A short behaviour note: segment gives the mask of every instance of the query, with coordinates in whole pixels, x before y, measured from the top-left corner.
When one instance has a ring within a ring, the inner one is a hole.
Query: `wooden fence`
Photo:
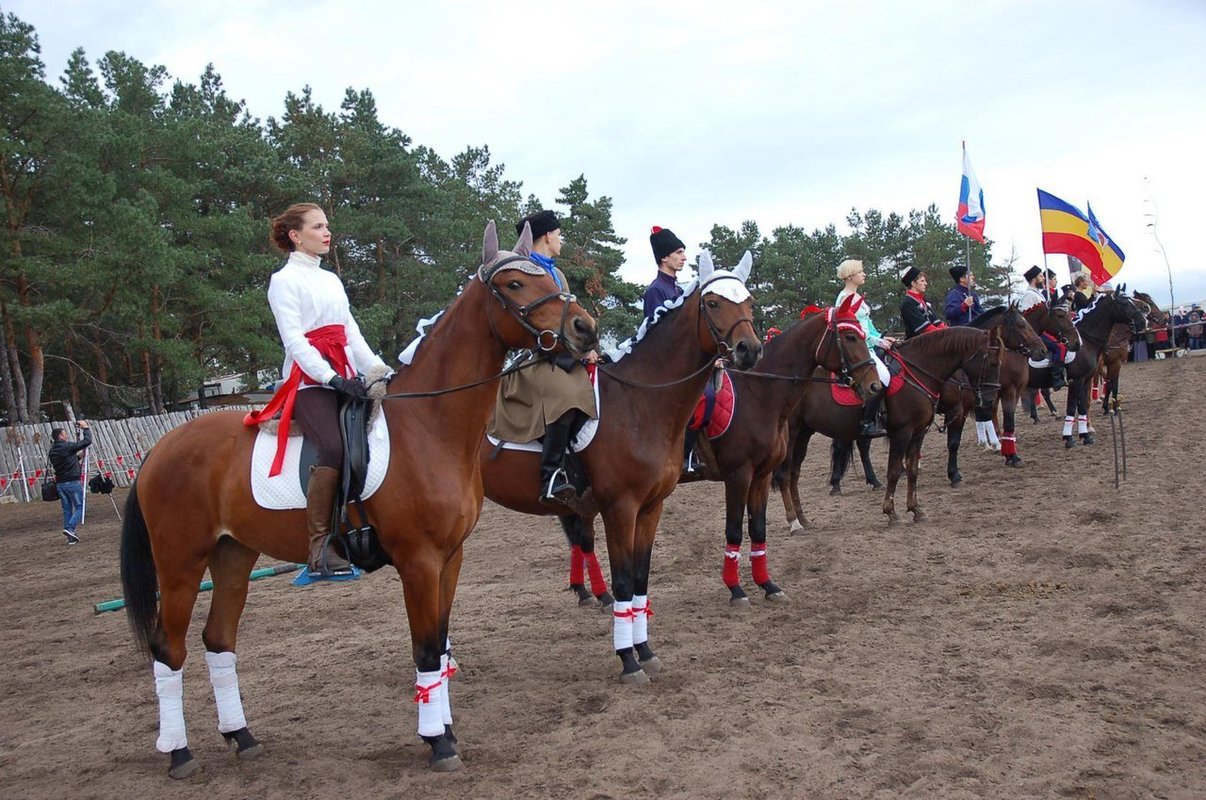
[[[112,420],[88,420],[92,430],[93,444],[87,450],[87,475],[83,477],[85,482],[99,472],[111,478],[118,487],[125,487],[131,484],[150,448],[168,431],[202,414],[218,410],[248,410],[252,406],[223,406],[219,408],[174,412],[161,415]],[[51,444],[51,429],[68,428],[70,438],[78,435],[73,423],[61,421],[0,428],[0,497],[12,497],[19,501],[40,500],[40,484],[47,465],[47,454]]]

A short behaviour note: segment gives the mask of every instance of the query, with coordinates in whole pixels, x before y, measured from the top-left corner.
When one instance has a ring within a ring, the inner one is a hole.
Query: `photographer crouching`
[[[89,425],[86,421],[78,421],[75,426],[82,432],[82,437],[76,441],[67,440],[67,429],[57,428],[52,430],[53,443],[49,451],[48,457],[54,472],[63,513],[64,523],[63,531],[67,544],[78,544],[80,539],[76,531],[82,517],[84,498],[84,491],[81,476],[81,460],[83,451],[93,443]]]

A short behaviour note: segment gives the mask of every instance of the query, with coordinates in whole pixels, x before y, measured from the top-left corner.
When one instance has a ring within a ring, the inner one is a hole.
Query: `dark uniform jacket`
[[[904,326],[906,339],[911,338],[917,335],[946,327],[945,323],[941,320],[922,294],[908,291],[901,303],[901,316]]]

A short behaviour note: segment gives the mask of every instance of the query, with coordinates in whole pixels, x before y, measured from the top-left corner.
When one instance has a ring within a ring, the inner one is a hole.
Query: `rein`
[[[545,363],[537,359],[533,359],[510,366],[496,374],[480,380],[469,383],[442,389],[418,392],[409,392],[387,393],[380,399],[401,399],[435,397],[453,393],[481,386],[509,375],[540,364]],[[386,378],[380,378],[368,385],[372,386],[379,382],[386,381]]]

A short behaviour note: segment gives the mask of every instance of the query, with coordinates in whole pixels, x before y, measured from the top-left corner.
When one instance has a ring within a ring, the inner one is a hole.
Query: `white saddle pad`
[[[1028,361],[1029,366],[1033,368],[1046,368],[1050,366],[1050,358],[1045,358],[1040,360],[1031,358]]]
[[[306,507],[306,501],[300,481],[299,470],[303,437],[290,435],[281,472],[272,478],[267,476],[276,453],[277,435],[261,430],[256,437],[251,462],[251,481],[254,500],[259,506],[271,510],[301,509]],[[379,413],[371,424],[368,436],[370,451],[368,470],[362,498],[367,499],[380,487],[386,473],[390,452],[390,442],[384,413]]]
[[[593,384],[594,395],[596,410],[596,418],[588,420],[571,443],[571,447],[574,452],[582,452],[592,441],[597,431],[601,409],[598,384],[598,379]],[[501,444],[503,449],[537,452],[542,452],[541,442],[537,441],[519,443],[511,442],[503,442],[487,433],[487,439],[492,446],[497,447]]]

